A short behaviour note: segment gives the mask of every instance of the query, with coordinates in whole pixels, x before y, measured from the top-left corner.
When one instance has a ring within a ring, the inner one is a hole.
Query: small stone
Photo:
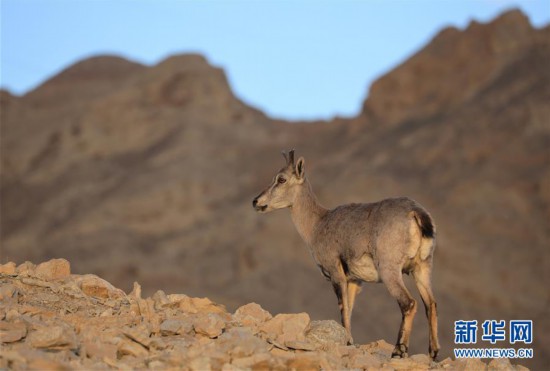
[[[133,289],[128,296],[129,296],[136,299],[141,299],[142,288],[141,287],[138,282],[134,282],[133,285]]]
[[[17,290],[18,292],[17,287],[12,284],[8,283],[7,283],[0,286],[0,300],[7,300],[12,298],[16,296]]]
[[[170,302],[167,296],[164,291],[160,290],[158,290],[152,297],[154,304],[155,309],[158,310],[162,309],[164,306],[170,304]]]
[[[49,327],[43,327],[33,332],[28,336],[28,340],[33,347],[38,348],[65,349],[75,349],[78,347],[76,336],[73,330],[67,327],[59,326],[53,326]]]
[[[226,310],[224,306],[214,303],[210,299],[206,298],[192,298],[182,294],[173,294],[167,296],[170,304],[175,305],[182,311],[186,313],[195,314],[200,312],[203,313],[215,313],[219,314],[228,315]]]
[[[22,322],[8,323],[10,322],[0,322],[0,343],[10,343],[19,341],[27,335],[27,330],[26,325]]]
[[[269,348],[267,342],[253,335],[252,329],[240,327],[233,327],[228,330],[217,339],[220,349],[227,349],[232,358],[248,357],[254,354],[266,353]]]
[[[124,292],[122,290],[118,289],[105,280],[104,280],[97,276],[92,274],[85,274],[87,275],[79,276],[76,280],[77,284],[84,294],[89,296],[102,298],[106,299],[110,299],[121,298],[125,296]]]
[[[16,274],[16,264],[13,262],[8,262],[8,263],[1,265],[0,266],[0,274],[12,275]]]
[[[322,346],[329,344],[347,345],[349,338],[347,331],[339,324],[333,320],[323,320],[321,321],[312,321],[309,328],[306,332],[306,337],[309,342]]]
[[[215,313],[222,314],[227,312],[224,306],[223,305],[212,302],[210,299],[206,298],[191,298],[192,304],[193,306],[202,312]]]
[[[271,319],[272,315],[268,311],[264,310],[261,306],[255,303],[250,303],[243,306],[239,307],[236,311],[234,315],[235,320],[236,320],[244,326],[251,326],[260,324],[265,322]]]
[[[133,341],[128,340],[124,339],[118,343],[118,348],[117,353],[119,357],[126,355],[137,357],[144,357],[148,355],[147,349],[140,344]]]
[[[20,317],[21,316],[17,309],[13,308],[9,310],[8,310],[6,314],[6,318],[4,318],[8,321],[13,321]]]
[[[194,305],[193,301],[189,296],[185,295],[180,295],[183,296],[179,302],[178,303],[179,309],[186,313],[198,313],[199,311],[195,305]]]
[[[36,276],[43,279],[47,281],[62,279],[68,277],[70,274],[70,263],[65,259],[54,259],[40,264],[36,267],[35,272]]]
[[[196,333],[208,336],[210,338],[215,338],[222,334],[223,330],[225,327],[225,322],[217,315],[212,313],[208,313],[203,315],[199,315],[194,319],[193,324]]]
[[[28,261],[26,261],[18,266],[16,269],[16,273],[19,275],[28,276],[34,275],[35,273],[36,265]]]
[[[160,331],[161,335],[166,336],[186,334],[190,333],[193,329],[193,324],[190,320],[172,319],[167,319],[161,323],[160,327]]]
[[[370,353],[379,355],[387,359],[390,358],[394,348],[394,345],[392,345],[388,343],[384,340],[378,340],[378,341],[368,344],[360,346],[360,349],[366,350]]]
[[[274,340],[281,345],[288,341],[305,341],[305,331],[308,327],[310,323],[310,316],[306,313],[300,313],[298,314],[278,314],[273,318],[264,323],[260,327],[260,331],[266,334],[268,338]]]

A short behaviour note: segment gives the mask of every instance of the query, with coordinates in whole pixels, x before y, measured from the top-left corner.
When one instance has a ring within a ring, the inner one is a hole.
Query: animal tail
[[[415,220],[419,227],[424,238],[435,238],[436,229],[432,219],[428,212],[421,208],[414,208],[413,211]]]

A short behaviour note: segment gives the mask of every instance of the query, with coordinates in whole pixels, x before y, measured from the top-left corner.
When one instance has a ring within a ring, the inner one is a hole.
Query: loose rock
[[[12,284],[4,284],[0,286],[0,300],[8,300],[15,296],[16,296],[17,291],[18,291],[16,286]]]
[[[10,343],[19,341],[27,335],[27,328],[24,322],[19,322],[13,323],[5,322],[0,322],[0,343]]]
[[[271,319],[272,315],[268,311],[264,310],[261,306],[255,303],[250,303],[243,306],[239,307],[236,311],[234,315],[235,320],[236,320],[244,326],[251,326],[260,324],[265,322]]]
[[[36,267],[35,272],[37,277],[48,281],[62,279],[68,277],[70,274],[70,266],[69,262],[65,259],[54,259],[40,264]]]
[[[1,265],[0,266],[0,274],[12,275],[16,273],[16,264],[13,262],[8,262],[8,263]]]
[[[77,341],[76,336],[73,330],[69,328],[61,326],[52,326],[50,327],[43,327],[33,332],[28,336],[28,340],[31,346],[35,348],[67,349],[77,349]]]
[[[102,279],[95,275],[91,274],[87,274],[79,277],[76,280],[77,284],[84,294],[89,296],[102,298],[106,299],[115,298],[121,298],[125,296],[124,292],[121,290],[116,288],[108,282]]]
[[[347,345],[349,338],[347,331],[339,324],[333,320],[323,320],[321,321],[312,321],[309,328],[306,333],[306,339],[310,342],[319,346],[324,346],[328,344],[332,344]]]
[[[160,327],[160,331],[163,336],[167,336],[179,334],[183,334],[190,333],[193,329],[193,324],[189,321],[174,319],[168,319],[161,323]]]
[[[198,334],[202,334],[212,338],[218,337],[222,333],[225,326],[225,322],[218,315],[211,313],[206,313],[208,314],[199,315],[194,319],[193,324],[195,330]]]
[[[36,265],[28,261],[27,261],[17,266],[16,270],[16,274],[23,276],[27,276],[34,275],[35,273]]]
[[[283,345],[288,341],[305,341],[305,331],[308,327],[310,323],[310,319],[308,313],[300,313],[298,314],[279,314],[274,317],[260,326],[260,331],[266,334],[269,339],[274,340],[278,343]]]

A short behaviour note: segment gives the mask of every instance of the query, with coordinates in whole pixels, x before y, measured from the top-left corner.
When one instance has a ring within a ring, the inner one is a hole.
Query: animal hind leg
[[[437,307],[432,291],[431,282],[431,261],[424,261],[417,266],[413,272],[413,276],[425,307],[426,315],[428,319],[429,327],[429,355],[434,361],[436,358],[440,347],[438,339]]]
[[[381,269],[381,278],[390,293],[398,302],[402,315],[402,319],[395,347],[392,353],[392,357],[399,357],[403,358],[408,357],[408,353],[409,339],[415,314],[416,314],[416,302],[411,295],[404,284],[402,275],[400,271]]]

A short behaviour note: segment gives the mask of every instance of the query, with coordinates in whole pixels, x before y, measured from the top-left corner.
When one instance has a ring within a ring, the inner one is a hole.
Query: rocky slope
[[[113,56],[94,57],[76,64],[21,98],[2,91],[0,95],[0,224],[1,262],[41,261],[56,257],[69,259],[76,273],[95,273],[128,292],[138,280],[147,296],[158,289],[211,298],[233,310],[252,301],[274,313],[308,312],[314,320],[339,319],[336,299],[291,224],[286,211],[260,216],[252,210],[251,201],[282,165],[281,149],[296,148],[306,159],[306,171],[321,202],[329,208],[345,202],[373,201],[385,197],[408,195],[423,204],[433,215],[439,228],[433,280],[440,316],[440,332],[443,358],[451,355],[455,319],[531,319],[536,323],[535,358],[522,364],[539,368],[550,363],[550,321],[548,317],[550,270],[550,109],[550,28],[534,29],[522,13],[513,10],[484,25],[473,21],[465,30],[447,29],[439,33],[427,46],[374,83],[358,117],[311,123],[288,123],[270,119],[234,96],[223,71],[197,55],[174,56],[150,68]],[[361,343],[396,338],[401,312],[383,285],[365,285],[353,313],[354,339]],[[427,323],[419,312],[412,334],[412,353],[426,352]],[[412,281],[405,281],[420,303]]]
[[[243,305],[232,313],[207,298],[196,298],[181,294],[166,294],[159,290],[152,297],[142,298],[141,288],[137,282],[129,295],[93,274],[79,275],[71,274],[69,262],[63,259],[56,259],[36,265],[26,262],[18,266],[8,263],[0,267],[0,343],[0,368],[37,370],[94,369],[227,370],[285,370],[354,369],[415,370],[441,369],[450,370],[526,370],[521,366],[512,366],[508,360],[492,360],[487,364],[475,359],[460,361],[446,359],[440,362],[432,362],[427,355],[415,355],[405,359],[390,359],[392,346],[383,340],[363,345],[347,346],[347,335],[343,327],[333,321],[312,321],[307,313],[273,315],[255,303]]]

